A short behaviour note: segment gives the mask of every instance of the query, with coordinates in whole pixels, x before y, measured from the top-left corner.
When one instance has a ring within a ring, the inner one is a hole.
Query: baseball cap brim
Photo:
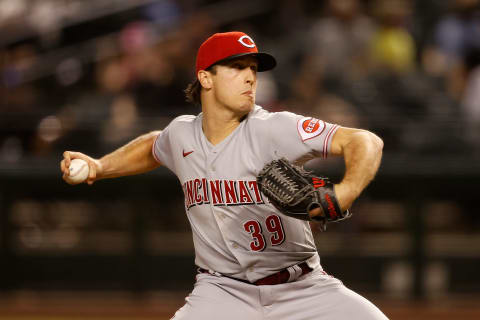
[[[258,62],[258,67],[257,71],[260,72],[268,71],[276,67],[276,59],[271,55],[267,53],[259,52],[251,52],[249,53],[244,53],[232,55],[228,57],[218,61],[208,67],[210,67],[214,65],[221,64],[228,61],[233,60],[233,59],[245,56],[252,56],[257,58]]]

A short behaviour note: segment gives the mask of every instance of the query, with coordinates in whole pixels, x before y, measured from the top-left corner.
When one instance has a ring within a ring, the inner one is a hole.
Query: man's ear
[[[197,77],[202,87],[206,89],[210,89],[211,88],[213,83],[212,80],[212,76],[210,72],[204,70],[200,70],[197,75]]]

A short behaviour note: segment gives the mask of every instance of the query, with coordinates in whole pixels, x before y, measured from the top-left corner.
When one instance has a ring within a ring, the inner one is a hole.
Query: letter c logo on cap
[[[238,40],[242,45],[246,47],[251,48],[255,47],[255,44],[252,38],[246,35],[241,36]]]

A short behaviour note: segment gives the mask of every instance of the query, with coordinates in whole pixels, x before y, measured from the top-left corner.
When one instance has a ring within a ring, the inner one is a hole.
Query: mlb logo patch
[[[304,141],[313,138],[319,135],[324,131],[325,127],[325,123],[321,120],[309,117],[310,118],[303,118],[299,120],[297,126],[298,132],[303,142]]]

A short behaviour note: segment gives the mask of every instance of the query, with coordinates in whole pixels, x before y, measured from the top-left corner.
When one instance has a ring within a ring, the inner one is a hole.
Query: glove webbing
[[[308,190],[310,189],[309,182],[305,178],[292,168],[289,164],[285,164],[286,160],[280,158],[280,160],[264,168],[259,175],[262,177],[261,183],[263,192],[267,194],[267,197],[272,198],[280,204],[286,206],[295,206],[304,200],[308,195],[307,191],[304,197],[295,199],[294,194],[301,194]],[[286,179],[286,172],[287,170],[294,174],[296,178],[305,181],[303,189],[302,187],[294,181],[290,179]],[[304,169],[297,167],[295,168],[300,171]]]

